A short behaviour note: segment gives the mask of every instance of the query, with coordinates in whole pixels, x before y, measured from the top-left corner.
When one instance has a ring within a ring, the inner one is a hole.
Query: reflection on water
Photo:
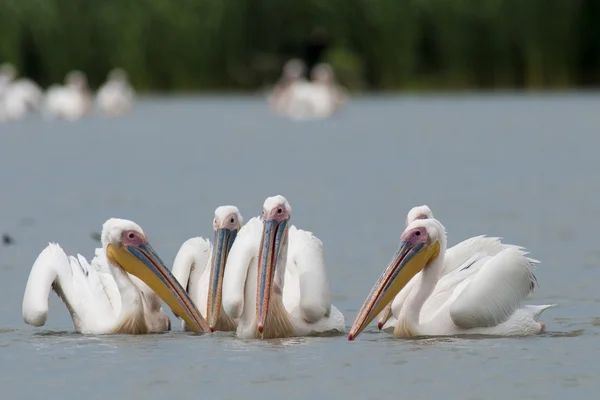
[[[0,246],[0,333],[2,398],[64,398],[66,392],[85,399],[132,398],[292,398],[428,399],[435,398],[583,398],[600,388],[595,375],[600,334],[598,249],[595,236],[600,207],[598,112],[600,95],[516,96],[475,96],[354,98],[345,112],[330,120],[300,124],[271,116],[260,98],[144,99],[131,115],[118,119],[91,118],[73,123],[35,119],[0,125],[0,234],[10,234],[13,244]],[[163,259],[170,264],[181,244],[189,237],[208,234],[215,207],[225,204],[237,205],[246,219],[258,214],[265,197],[280,193],[288,197],[294,209],[293,224],[316,233],[324,242],[334,302],[350,326],[367,293],[395,251],[408,209],[426,202],[447,228],[449,245],[478,234],[504,237],[506,242],[524,245],[541,263],[536,272],[540,286],[531,296],[529,304],[560,304],[542,315],[548,333],[528,338],[432,337],[403,340],[390,337],[371,326],[351,343],[345,335],[256,341],[236,339],[232,333],[195,335],[183,332],[172,316],[173,333],[139,336],[86,336],[75,334],[66,306],[51,293],[48,323],[40,329],[25,325],[20,314],[24,286],[33,261],[50,240],[60,243],[68,252],[92,256],[101,224],[109,217],[127,217],[141,224]]]

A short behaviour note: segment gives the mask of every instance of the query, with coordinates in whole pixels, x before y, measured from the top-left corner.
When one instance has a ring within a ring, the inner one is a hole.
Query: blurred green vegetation
[[[355,90],[365,89],[374,90],[428,89],[445,90],[468,88],[563,88],[598,85],[600,77],[600,1],[594,0],[181,0],[0,0],[0,62],[12,61],[23,75],[32,77],[44,86],[60,81],[70,69],[80,69],[88,75],[92,88],[103,82],[109,69],[118,66],[127,70],[134,86],[139,90],[171,91],[222,90],[254,90],[277,80],[284,61],[292,57],[304,57],[309,44],[320,40],[328,43],[320,59],[332,63],[342,83]]]

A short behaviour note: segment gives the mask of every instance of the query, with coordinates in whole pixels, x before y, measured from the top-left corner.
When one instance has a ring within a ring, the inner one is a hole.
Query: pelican
[[[311,79],[314,83],[323,87],[328,91],[328,103],[331,110],[329,113],[333,113],[339,110],[347,101],[348,96],[347,91],[336,82],[335,75],[331,66],[326,63],[321,63],[314,66],[311,72]]]
[[[222,293],[223,277],[228,255],[243,222],[242,216],[236,206],[221,206],[216,209],[213,222],[214,238],[212,246],[209,240],[199,237],[188,239],[181,247],[175,258],[172,272],[181,285],[186,288],[188,293],[200,310],[206,310],[206,317],[211,331],[236,331],[236,322],[222,310]],[[183,329],[189,330],[188,324],[183,320]]]
[[[112,218],[104,223],[101,237],[102,245],[90,266],[82,255],[68,257],[59,245],[51,243],[40,254],[32,267],[25,290],[22,307],[22,314],[26,323],[36,326],[45,325],[48,312],[48,298],[51,287],[65,303],[71,315],[76,332],[87,334],[142,334],[170,330],[170,319],[161,309],[158,296],[168,304],[174,313],[182,318],[197,332],[207,332],[209,327],[188,296],[152,248],[141,228],[132,221]]]
[[[284,65],[281,79],[275,86],[268,98],[269,105],[273,112],[280,114],[285,115],[291,99],[290,95],[291,91],[290,88],[297,83],[306,82],[304,75],[306,71],[306,67],[303,61],[298,59],[291,59]]]
[[[494,255],[481,252],[474,254],[462,264],[444,275],[442,271],[450,264],[446,264],[446,235],[444,226],[434,217],[412,221],[401,236],[400,246],[389,265],[374,286],[359,312],[347,338],[352,341],[420,271],[421,279],[415,281],[412,290],[408,290],[392,326],[388,328],[390,321],[383,330],[403,338],[418,336],[438,336],[464,334],[473,334],[507,336],[523,336],[541,333],[546,329],[544,323],[537,321],[542,312],[556,305],[522,305],[528,294],[534,289],[536,282],[533,271],[538,261],[527,258],[522,248],[506,245]]]
[[[279,195],[265,199],[263,207],[262,218],[254,217],[241,229],[229,255],[225,271],[223,287],[223,309],[231,318],[237,318],[237,336],[243,338],[260,338],[264,339],[303,336],[325,332],[344,332],[344,318],[341,312],[332,304],[328,279],[326,274],[322,242],[311,233],[290,225],[291,207],[287,200]]]
[[[15,68],[12,64],[6,63],[0,66],[0,120],[17,120],[23,118],[29,111],[36,110],[39,106],[43,96],[40,87],[33,81],[25,78],[15,79],[17,72]]]
[[[477,259],[478,254],[485,254],[489,256],[494,256],[504,249],[515,246],[501,243],[501,239],[496,237],[486,237],[482,235],[467,239],[446,250],[442,269],[440,273],[440,278],[450,273],[468,261],[473,262]],[[405,300],[414,287],[420,283],[421,277],[423,272],[420,270],[398,294],[393,301],[387,305],[379,316],[378,321],[378,327],[381,331],[388,320],[398,314]],[[434,219],[433,214],[430,208],[426,205],[414,207],[408,213],[406,221],[406,227],[416,220],[421,219]],[[428,301],[421,312],[425,315],[429,315],[437,311],[435,302]],[[451,293],[449,290],[437,295],[446,299]],[[533,264],[537,261],[529,259]],[[392,320],[391,324],[392,326],[396,323]]]
[[[110,71],[106,83],[99,88],[96,97],[96,101],[100,110],[106,114],[114,116],[121,115],[129,111],[132,107],[134,92],[127,80],[127,75],[125,71],[119,68],[117,68]]]
[[[84,73],[76,70],[68,73],[65,78],[65,86],[53,85],[47,90],[44,101],[43,114],[46,118],[51,118],[60,117],[71,121],[79,119],[89,112],[91,107],[91,101],[88,89],[87,79]]]

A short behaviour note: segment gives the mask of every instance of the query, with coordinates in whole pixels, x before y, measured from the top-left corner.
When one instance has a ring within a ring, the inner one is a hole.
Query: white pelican
[[[347,92],[344,88],[337,84],[332,67],[326,63],[321,63],[314,66],[311,72],[311,79],[315,84],[323,86],[327,89],[329,96],[329,104],[332,110],[329,112],[332,113],[339,110],[347,101],[348,96]]]
[[[0,66],[0,120],[16,120],[20,119],[26,115],[28,111],[36,110],[40,105],[43,95],[39,86],[30,79],[22,78],[15,80],[16,74],[16,69],[10,64],[7,63]]]
[[[132,106],[134,96],[134,92],[131,86],[129,85],[126,72],[119,68],[117,68],[110,71],[106,83],[99,88],[96,97],[97,104],[100,110],[106,114],[114,116],[121,115],[129,111]]]
[[[172,270],[173,274],[194,301],[199,310],[205,310],[205,315],[211,331],[235,331],[237,326],[234,320],[227,315],[222,309],[222,289],[224,272],[229,252],[243,223],[242,217],[237,207],[233,206],[221,206],[216,209],[213,224],[214,235],[213,244],[207,239],[200,237],[191,238],[184,242],[176,256]],[[183,329],[189,330],[187,323],[183,320]]]
[[[269,105],[272,111],[279,114],[285,115],[291,99],[291,91],[290,89],[295,83],[306,82],[304,75],[306,71],[306,67],[303,61],[298,59],[292,59],[287,61],[283,68],[282,76],[279,82],[276,84],[268,98]]]
[[[47,90],[44,101],[43,114],[47,118],[53,118],[58,117],[73,121],[82,117],[90,111],[91,107],[91,98],[88,88],[87,79],[84,73],[80,71],[70,71],[65,78],[65,86],[53,85]]]
[[[413,220],[402,234],[399,248],[392,260],[371,291],[360,310],[352,327],[348,339],[353,340],[411,280],[418,272],[422,271],[421,280],[416,280],[412,290],[407,291],[392,327],[388,327],[391,321],[383,328],[387,332],[393,331],[394,336],[406,338],[416,336],[438,336],[462,334],[476,334],[509,336],[514,335],[525,336],[543,332],[546,326],[538,320],[541,312],[555,305],[524,306],[523,302],[535,286],[534,267],[538,262],[525,257],[525,252],[519,247],[507,245],[493,256],[483,252],[474,254],[457,268],[443,275],[442,271],[446,266],[446,234],[443,225],[434,218]]]
[[[344,318],[341,312],[331,304],[330,288],[325,268],[322,242],[311,233],[290,225],[291,207],[283,195],[267,198],[263,206],[262,218],[253,218],[241,229],[228,257],[223,286],[223,306],[226,313],[233,318],[237,318],[237,336],[243,338],[278,338],[309,335],[324,332],[344,332]]]
[[[149,243],[146,236],[138,225],[131,221],[113,218],[104,223],[102,233],[102,246],[90,266],[80,254],[77,258],[67,256],[60,246],[52,243],[43,250],[35,262],[30,273],[23,298],[22,313],[25,322],[35,326],[45,325],[48,311],[48,298],[51,288],[64,301],[71,315],[76,331],[85,334],[140,334],[170,330],[169,318],[160,308],[160,301],[156,294],[168,304],[176,315],[180,316],[197,332],[208,332],[208,325],[183,289],[162,262]]]
[[[440,278],[450,273],[468,261],[475,262],[478,258],[484,254],[488,256],[494,256],[504,249],[510,247],[523,248],[501,243],[501,239],[496,237],[486,237],[482,235],[467,239],[446,250],[442,269],[440,273]],[[408,295],[421,281],[422,272],[420,270],[398,294],[394,300],[387,305],[379,316],[378,321],[378,328],[381,330],[390,318],[394,318],[390,325],[394,326],[395,322],[395,316],[399,314],[401,308]],[[428,206],[424,205],[412,208],[407,215],[406,228],[413,222],[418,219],[434,219],[433,214]],[[421,312],[424,315],[430,315],[436,311],[440,301],[447,299],[452,292],[448,290],[441,293],[436,289],[438,303],[430,301],[426,302]],[[537,261],[529,259],[530,262],[537,263]]]

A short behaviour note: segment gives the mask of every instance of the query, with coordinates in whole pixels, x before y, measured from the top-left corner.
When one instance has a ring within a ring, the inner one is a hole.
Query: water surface
[[[270,116],[261,97],[142,98],[131,115],[116,120],[95,116],[73,123],[33,118],[0,126],[0,232],[12,235],[15,244],[0,247],[0,345],[1,349],[0,380],[3,399],[64,398],[66,393],[89,399],[134,398],[292,399],[299,398],[416,399],[579,398],[597,396],[600,341],[600,269],[597,227],[600,218],[599,95],[358,97],[343,112],[331,120],[297,123]],[[51,293],[48,323],[42,328],[29,327],[21,319],[21,301],[29,269],[49,240],[59,242],[67,252],[91,256],[98,243],[91,237],[108,217],[123,217],[138,221],[163,259],[170,265],[181,243],[191,236],[209,235],[215,207],[234,203],[246,219],[259,214],[266,196],[285,194],[293,207],[293,224],[316,233],[324,241],[333,297],[350,327],[363,300],[396,249],[407,211],[414,205],[428,204],[447,229],[449,245],[478,234],[493,235],[526,247],[541,263],[536,274],[540,286],[529,299],[530,304],[559,303],[542,315],[549,333],[531,338],[436,338],[400,341],[377,331],[374,325],[350,344],[344,336],[244,342],[226,334],[197,336],[186,334],[172,315],[173,333],[142,336],[77,336],[65,306]]]

